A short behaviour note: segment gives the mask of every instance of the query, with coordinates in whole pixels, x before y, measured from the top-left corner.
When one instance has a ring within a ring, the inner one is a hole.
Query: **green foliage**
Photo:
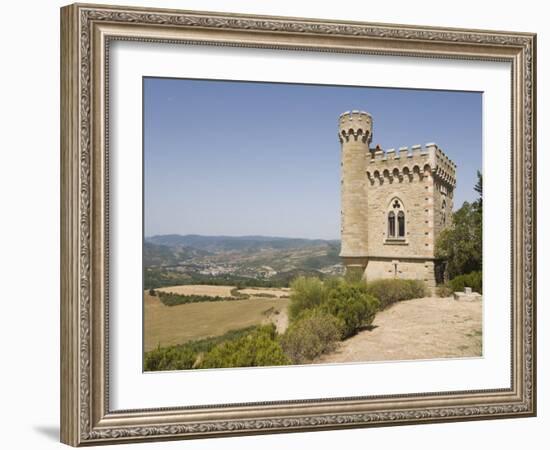
[[[447,271],[449,278],[453,278],[459,275],[476,271],[480,271],[482,267],[482,215],[481,210],[478,204],[472,204],[465,202],[461,208],[453,214],[453,225],[440,233],[436,243],[436,257],[443,259],[447,262]]]
[[[155,289],[161,287],[186,284],[192,284],[190,277],[186,274],[179,273],[179,272],[156,268],[145,268],[144,273],[144,290]]]
[[[144,371],[180,370],[192,369],[198,354],[192,348],[185,346],[174,346],[161,348],[160,345],[158,348],[145,354],[144,367]]]
[[[443,298],[452,296],[453,292],[453,290],[450,286],[449,284],[442,284],[436,287],[436,295],[439,297]]]
[[[326,300],[327,294],[327,290],[320,279],[312,277],[297,277],[291,284],[291,291],[290,300],[288,308],[289,317],[290,321],[295,320],[299,315],[303,311],[317,307]]]
[[[378,280],[374,280],[368,283],[366,289],[368,293],[376,298],[380,301],[380,308],[383,309],[394,303],[399,301],[425,297],[428,295],[428,290],[424,282],[420,280],[398,279],[380,279]]]
[[[478,271],[462,275],[457,276],[450,281],[449,284],[453,292],[463,292],[465,287],[471,287],[474,292],[482,293],[482,272]]]
[[[481,216],[482,216],[483,201],[483,178],[481,173],[478,169],[477,174],[478,180],[475,186],[474,187],[474,191],[479,194],[479,199],[474,202],[474,206],[478,211]]]
[[[174,306],[182,304],[194,303],[201,302],[207,302],[228,301],[235,300],[235,298],[229,297],[214,296],[202,295],[187,295],[177,294],[169,292],[158,291],[158,296],[162,303],[167,306]]]
[[[159,347],[156,349],[145,353],[144,364],[144,370],[149,371],[174,370],[182,370],[196,368],[202,354],[209,351],[216,346],[224,342],[234,340],[246,335],[256,329],[256,327],[249,327],[241,329],[229,331],[223,335],[199,340],[190,341],[184,344],[165,347]]]
[[[473,190],[479,194],[479,198],[472,203],[464,202],[461,208],[453,214],[453,222],[451,227],[443,230],[438,237],[435,248],[436,257],[446,261],[446,275],[451,279],[463,274],[482,270],[482,227],[483,205],[483,182],[482,175],[478,170],[477,174],[478,180]]]
[[[362,327],[371,325],[381,303],[374,297],[368,293],[364,284],[356,283],[354,284],[342,282],[328,290],[326,301],[320,306],[323,310],[339,319],[342,324],[342,337],[345,338],[352,336]]]
[[[345,275],[344,277],[347,282],[352,283],[358,283],[362,281],[363,274],[363,270],[361,268],[355,267],[347,267],[346,270]]]
[[[281,345],[285,353],[294,364],[301,364],[311,360],[322,354],[333,350],[337,341],[342,338],[343,324],[339,319],[317,307],[309,310],[303,311],[293,323],[289,327],[280,339]]]
[[[320,308],[340,320],[342,324],[342,336],[345,338],[355,334],[360,327],[370,325],[379,307],[379,302],[367,292],[365,284],[361,282],[352,282],[335,278],[327,278],[324,282],[316,278],[309,278],[301,277],[292,282],[289,309],[289,318],[291,322],[297,320],[304,311]]]
[[[284,353],[279,343],[276,338],[276,331],[274,325],[267,325],[259,327],[254,331],[238,339],[222,343],[204,355],[200,368],[222,368],[237,367],[270,366],[283,365],[290,364],[290,360]]]

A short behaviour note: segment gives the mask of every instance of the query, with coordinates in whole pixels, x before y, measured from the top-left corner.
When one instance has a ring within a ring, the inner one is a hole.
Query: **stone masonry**
[[[339,138],[341,145],[341,257],[347,269],[353,268],[361,270],[365,279],[369,280],[381,278],[403,278],[424,280],[432,291],[440,280],[441,265],[434,255],[435,242],[439,233],[451,223],[454,188],[456,184],[456,164],[448,158],[436,144],[416,145],[383,151],[380,147],[371,148],[373,121],[371,115],[362,111],[344,112],[339,119]]]

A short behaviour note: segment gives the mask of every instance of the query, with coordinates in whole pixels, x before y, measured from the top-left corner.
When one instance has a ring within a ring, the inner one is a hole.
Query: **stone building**
[[[440,231],[450,225],[453,206],[453,197],[456,180],[456,164],[448,158],[436,144],[414,145],[410,149],[406,147],[384,150],[371,147],[373,124],[372,116],[363,110],[342,113],[339,119],[339,138],[341,146],[341,257],[346,268],[360,270],[366,280],[382,278],[402,278],[423,280],[433,290],[442,277],[442,264],[434,258],[435,242]]]

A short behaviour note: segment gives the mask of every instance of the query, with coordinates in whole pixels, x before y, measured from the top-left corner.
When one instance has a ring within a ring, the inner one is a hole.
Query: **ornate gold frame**
[[[61,376],[61,441],[71,445],[102,444],[135,441],[222,436],[480,419],[532,416],[536,413],[535,265],[536,257],[535,212],[535,133],[536,38],[535,34],[320,20],[75,4],[61,9]],[[106,232],[108,224],[107,170],[108,154],[107,66],[110,42],[116,39],[318,51],[506,61],[512,65],[512,306],[512,386],[508,389],[301,401],[154,410],[110,411],[108,395],[108,302],[106,297],[108,241]]]

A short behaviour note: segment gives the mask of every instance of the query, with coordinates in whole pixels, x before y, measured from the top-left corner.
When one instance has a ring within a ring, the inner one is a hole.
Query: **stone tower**
[[[341,203],[342,207],[341,222],[341,256],[347,268],[354,267],[364,270],[367,263],[368,237],[368,209],[367,180],[365,176],[367,167],[367,162],[370,158],[370,144],[372,140],[372,117],[368,113],[359,111],[341,113],[339,120],[339,137],[341,144]]]
[[[440,263],[435,258],[435,242],[440,231],[450,225],[456,181],[456,164],[450,160],[436,144],[417,145],[384,151],[379,147],[371,148],[373,122],[370,114],[360,111],[344,112],[339,119],[339,139],[341,143],[341,258],[347,269],[360,270],[366,280],[381,278],[403,278],[423,280],[432,290],[441,277]]]

